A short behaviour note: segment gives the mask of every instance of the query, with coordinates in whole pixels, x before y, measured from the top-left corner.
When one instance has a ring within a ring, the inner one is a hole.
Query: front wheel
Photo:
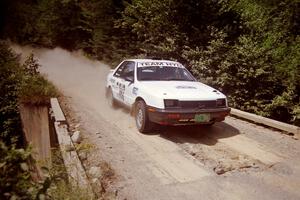
[[[146,105],[144,101],[141,100],[137,102],[135,106],[135,117],[136,125],[139,131],[139,132],[143,133],[147,133],[151,131],[153,127],[153,122],[150,121],[148,115],[147,108],[146,110]]]
[[[206,128],[212,127],[215,123],[216,122],[211,122],[209,123],[200,125],[203,127],[208,127]]]

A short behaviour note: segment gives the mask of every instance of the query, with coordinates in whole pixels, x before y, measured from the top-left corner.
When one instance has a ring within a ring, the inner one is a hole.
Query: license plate
[[[210,114],[196,114],[195,117],[195,122],[209,122],[210,120]]]

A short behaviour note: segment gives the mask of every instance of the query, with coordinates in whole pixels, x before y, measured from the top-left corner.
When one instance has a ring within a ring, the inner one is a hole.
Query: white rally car
[[[154,124],[167,125],[207,124],[211,125],[215,122],[223,121],[230,112],[227,101],[226,96],[217,90],[197,81],[183,65],[177,62],[166,60],[138,59],[130,59],[122,62],[113,70],[108,74],[107,79],[106,91],[107,97],[111,106],[115,106],[117,102],[132,109],[136,121],[136,125],[139,131],[143,133],[150,131]]]

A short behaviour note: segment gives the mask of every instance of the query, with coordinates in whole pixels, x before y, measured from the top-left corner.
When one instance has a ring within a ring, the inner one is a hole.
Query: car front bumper
[[[157,123],[163,125],[178,125],[199,124],[211,124],[211,123],[223,121],[227,115],[229,115],[231,108],[227,107],[223,108],[207,109],[201,109],[197,110],[193,109],[160,109],[152,107],[147,107],[149,120],[155,123]],[[209,119],[202,121],[197,120],[196,117],[198,115],[204,115],[209,116]]]

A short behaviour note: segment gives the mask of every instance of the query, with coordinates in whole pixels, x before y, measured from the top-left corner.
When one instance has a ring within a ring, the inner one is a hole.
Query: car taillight
[[[225,107],[226,105],[226,99],[217,99],[216,104],[217,107]]]
[[[169,99],[165,99],[164,102],[165,108],[179,107],[178,106],[178,100]]]

